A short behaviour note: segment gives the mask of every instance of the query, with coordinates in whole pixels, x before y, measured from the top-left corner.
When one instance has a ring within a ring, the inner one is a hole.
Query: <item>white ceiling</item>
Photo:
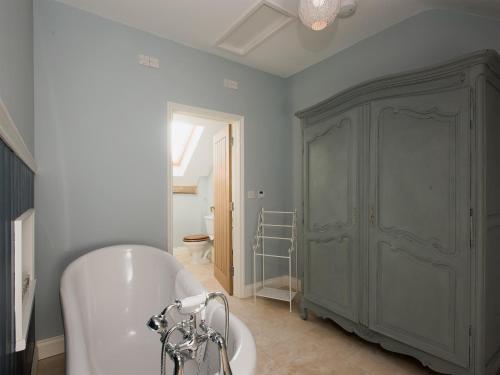
[[[422,11],[435,8],[452,8],[486,16],[500,18],[500,0],[359,0],[358,9],[355,15],[349,18],[337,20],[332,26],[321,32],[308,31],[297,19],[282,28],[243,57],[216,47],[217,40],[229,30],[231,26],[261,0],[85,0],[57,0],[101,16],[222,57],[274,74],[285,77],[292,75],[356,43]],[[297,14],[298,0],[273,0],[271,1],[292,13]]]

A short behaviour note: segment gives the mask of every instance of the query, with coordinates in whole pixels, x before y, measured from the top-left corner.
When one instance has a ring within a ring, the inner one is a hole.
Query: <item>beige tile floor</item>
[[[343,330],[331,321],[318,319],[311,313],[308,321],[301,320],[298,314],[298,308],[294,305],[294,312],[289,313],[287,303],[259,298],[255,304],[252,298],[243,300],[230,296],[230,308],[251,330],[256,340],[258,361],[257,375],[286,375],[290,374],[313,375],[406,375],[435,374],[422,366],[416,360],[381,349],[378,345],[370,344]],[[212,275],[212,265],[196,266],[189,264],[189,257],[184,252],[177,252],[177,257],[205,286],[209,290],[223,290]],[[38,375],[64,375],[64,355],[40,361]]]

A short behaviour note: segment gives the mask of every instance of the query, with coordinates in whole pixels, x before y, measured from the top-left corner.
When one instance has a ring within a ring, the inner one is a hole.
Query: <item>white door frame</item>
[[[232,199],[234,203],[233,224],[233,264],[235,272],[233,278],[233,291],[235,296],[241,298],[245,298],[245,237],[244,176],[244,117],[240,115],[227,113],[170,102],[167,102],[167,109],[166,155],[167,167],[167,226],[166,230],[167,234],[167,251],[173,255],[173,198],[172,187],[173,179],[171,155],[171,125],[174,113],[195,116],[222,122],[232,123],[232,136],[234,140],[232,151]]]

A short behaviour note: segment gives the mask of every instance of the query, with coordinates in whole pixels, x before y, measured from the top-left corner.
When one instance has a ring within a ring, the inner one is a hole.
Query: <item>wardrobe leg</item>
[[[303,300],[300,304],[300,315],[301,319],[306,320],[308,320],[308,310],[304,305]]]

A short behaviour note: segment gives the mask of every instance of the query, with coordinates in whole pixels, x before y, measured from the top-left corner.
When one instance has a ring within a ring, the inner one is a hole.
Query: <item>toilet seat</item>
[[[210,240],[210,237],[207,235],[188,235],[183,238],[183,241],[186,242],[192,243],[193,242],[204,242]]]

